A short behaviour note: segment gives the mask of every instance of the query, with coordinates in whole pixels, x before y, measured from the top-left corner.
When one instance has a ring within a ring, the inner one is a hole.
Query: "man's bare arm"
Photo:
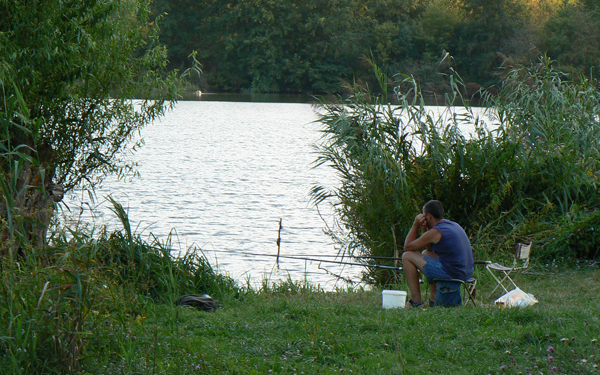
[[[404,251],[417,251],[426,248],[431,251],[431,244],[439,242],[441,238],[441,232],[436,229],[430,229],[424,232],[421,236],[417,238],[418,231],[421,226],[425,228],[424,224],[426,223],[425,216],[422,214],[417,215],[410,231],[405,239],[404,247]]]

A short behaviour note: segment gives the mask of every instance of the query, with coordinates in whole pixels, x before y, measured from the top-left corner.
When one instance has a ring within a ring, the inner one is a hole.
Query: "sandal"
[[[423,302],[415,302],[411,299],[409,299],[406,304],[406,307],[415,308],[421,307],[423,304]]]

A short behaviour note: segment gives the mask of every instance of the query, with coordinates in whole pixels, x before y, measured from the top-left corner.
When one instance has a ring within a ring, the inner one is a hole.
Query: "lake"
[[[152,235],[164,241],[173,230],[172,240],[176,252],[186,252],[191,245],[199,247],[214,268],[245,284],[258,285],[265,279],[275,281],[290,278],[297,281],[308,281],[327,290],[348,286],[337,274],[358,284],[363,266],[334,264],[338,251],[324,230],[334,222],[331,206],[327,205],[317,208],[310,203],[309,191],[313,185],[335,186],[337,181],[334,171],[326,167],[314,169],[312,165],[317,156],[314,146],[319,139],[320,124],[316,123],[317,115],[312,105],[301,101],[307,97],[289,97],[287,102],[270,102],[269,99],[282,100],[280,96],[266,96],[241,98],[234,96],[202,95],[201,100],[179,102],[175,108],[159,121],[144,128],[141,135],[146,144],[132,156],[138,163],[139,177],[127,182],[108,177],[96,191],[98,199],[92,203],[85,193],[69,195],[65,200],[72,212],[81,213],[82,220],[119,229],[120,225],[105,198],[109,193],[128,210],[131,224],[138,234],[150,239]],[[443,113],[443,107],[429,107],[437,113]],[[279,268],[275,263],[280,250]],[[281,241],[278,249],[277,240],[280,236]],[[289,257],[310,258],[301,260]]]
[[[314,170],[312,164],[316,157],[314,145],[319,138],[319,124],[314,122],[317,117],[310,103],[243,102],[202,100],[198,101],[182,101],[161,120],[143,129],[142,134],[145,144],[133,157],[138,163],[139,177],[129,182],[108,178],[96,192],[98,197],[93,204],[85,193],[71,194],[64,202],[76,213],[81,205],[82,219],[119,229],[119,223],[104,197],[110,194],[127,209],[132,225],[142,237],[152,235],[163,240],[174,229],[172,240],[178,251],[185,251],[194,244],[200,248],[214,268],[242,282],[258,283],[265,279],[276,281],[283,279],[306,280],[325,289],[346,286],[331,273],[359,282],[362,267],[285,258],[291,256],[332,261],[338,252],[324,231],[326,224],[332,225],[333,219],[330,207],[315,207],[310,203],[309,190],[316,183],[330,185],[337,182],[333,171],[323,167]],[[275,267],[278,237],[281,238],[279,268]]]

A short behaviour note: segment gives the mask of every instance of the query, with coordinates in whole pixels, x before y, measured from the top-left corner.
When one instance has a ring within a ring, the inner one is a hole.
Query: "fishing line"
[[[340,260],[331,260],[321,259],[324,257],[339,257],[332,255],[320,255],[321,258],[316,258],[310,255],[305,256],[301,256],[273,254],[264,254],[248,252],[236,252],[220,250],[212,250],[206,252],[225,253],[231,255],[246,255],[260,257],[272,257],[289,259],[327,263],[343,265],[358,266],[368,267],[380,269],[402,270],[402,266],[391,266],[351,262]],[[373,256],[358,256],[356,257],[350,257],[356,259],[368,259],[391,260],[401,260],[401,258],[395,257]],[[482,260],[474,260],[474,264],[486,264],[490,261]]]
[[[367,259],[390,260],[400,260],[403,258],[399,257],[373,256],[356,256],[348,255],[344,256],[325,254],[314,255],[308,254],[301,254],[293,256],[298,257],[300,256],[314,258],[318,257],[319,258],[338,258]],[[259,256],[266,254],[262,254],[247,252],[242,252],[238,253],[233,251],[221,250],[206,250],[206,252],[211,252],[231,254],[240,254],[255,255]],[[279,255],[282,257],[291,257],[289,256]]]
[[[387,266],[383,265],[369,264],[341,261],[329,260],[309,257],[291,256],[268,254],[253,253],[249,252],[237,253],[226,251],[213,250],[213,252],[232,254],[241,255],[248,255],[260,257],[274,257],[290,259],[309,261],[324,263],[329,263],[343,265],[350,265],[368,267],[379,269],[384,269],[401,270],[402,267]],[[398,259],[400,258],[395,258],[381,257],[387,259]],[[370,257],[364,257],[367,258],[372,258]]]

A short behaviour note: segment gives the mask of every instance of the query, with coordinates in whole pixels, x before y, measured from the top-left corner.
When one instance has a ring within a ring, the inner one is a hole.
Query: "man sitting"
[[[435,304],[436,284],[430,281],[434,279],[456,279],[467,280],[473,276],[473,256],[470,242],[463,228],[458,224],[445,218],[442,203],[434,199],[424,204],[422,213],[417,215],[410,231],[406,237],[402,257],[403,268],[412,298],[406,303],[407,307],[417,307],[423,304],[421,297],[418,272],[423,273],[430,282],[430,305]],[[417,239],[418,229],[422,229],[423,233]],[[424,247],[424,251],[418,252]]]

